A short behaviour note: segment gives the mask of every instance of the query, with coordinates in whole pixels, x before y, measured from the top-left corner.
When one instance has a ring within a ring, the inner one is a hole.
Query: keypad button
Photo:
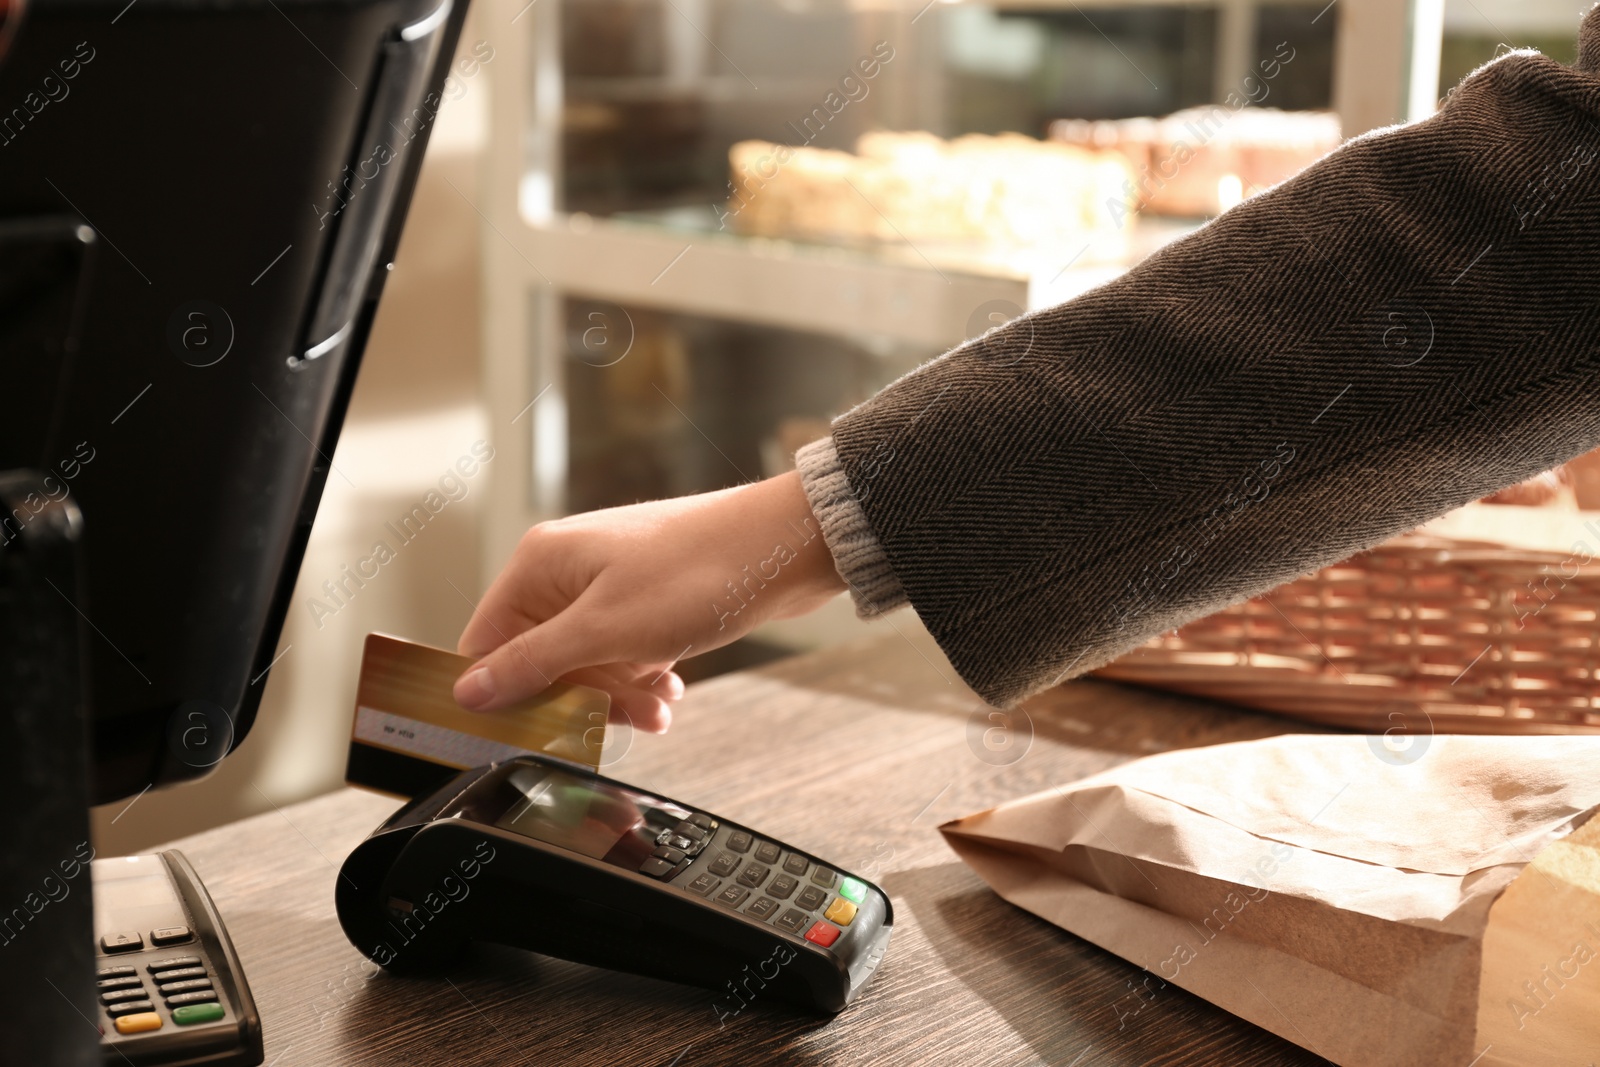
[[[753,843],[752,835],[744,831],[735,831],[728,836],[726,843],[726,847],[741,854],[749,851]]]
[[[685,836],[677,834],[670,834],[663,843],[677,849],[686,851],[693,850],[695,846],[695,842]]]
[[[683,820],[673,827],[673,833],[695,842],[703,841],[709,836],[706,831],[687,820]]]
[[[217,997],[215,990],[199,990],[191,992],[180,993],[166,998],[166,1002],[169,1008],[174,1008],[185,1004],[215,1001]]]
[[[780,908],[778,902],[766,896],[761,896],[746,909],[746,913],[762,920],[767,920]]]
[[[148,995],[144,988],[142,986],[135,988],[114,990],[102,992],[100,996],[102,1003],[109,1004],[117,1001],[146,999]]]
[[[820,907],[828,899],[828,894],[817,886],[808,886],[800,893],[795,902],[798,907],[810,910],[814,910]]]
[[[727,852],[718,854],[707,869],[712,874],[719,876],[726,876],[732,873],[739,865],[741,861],[739,857]]]
[[[841,897],[836,897],[823,914],[826,919],[842,927],[847,926],[851,923],[857,912],[857,906],[852,902]]]
[[[763,864],[774,865],[779,861],[780,849],[776,844],[766,841],[760,841],[755,846],[755,858]]]
[[[211,989],[211,980],[207,978],[198,978],[181,981],[159,984],[159,991],[165,997],[169,997],[174,994],[188,992],[199,989]]]
[[[714,898],[717,903],[730,907],[736,908],[744,902],[750,895],[750,891],[736,884],[731,884],[724,889]]]
[[[98,978],[111,978],[131,976],[137,974],[137,969],[130,966],[116,966],[103,968],[97,971]]]
[[[759,887],[770,872],[770,868],[753,862],[748,864],[738,878],[739,883],[751,888]]]
[[[153,930],[150,935],[150,941],[153,946],[162,946],[180,943],[190,940],[193,936],[187,927],[178,926]]]
[[[826,922],[818,921],[804,934],[806,939],[824,947],[830,946],[836,942],[841,932],[838,928]]]
[[[779,899],[785,899],[793,893],[799,883],[795,879],[786,875],[780,875],[772,880],[766,891],[770,895]]]
[[[867,891],[865,883],[853,878],[845,877],[840,883],[839,892],[842,896],[859,905],[865,901]]]
[[[127,1015],[116,1019],[115,1028],[119,1034],[126,1035],[154,1031],[160,1029],[163,1024],[161,1016],[153,1011]]]
[[[651,857],[644,860],[640,866],[639,871],[649,876],[658,877],[671,873],[675,868],[675,864],[660,858]]]
[[[108,990],[132,988],[143,988],[142,981],[135,973],[126,977],[113,978],[100,980],[96,983],[99,990]],[[134,969],[128,968],[129,972]]]
[[[209,972],[202,966],[188,966],[190,967],[171,968],[153,972],[154,979],[159,982],[169,982],[183,979],[207,977]]]
[[[686,888],[690,891],[705,895],[714,891],[721,883],[720,879],[716,878],[708,872],[703,872],[690,882]]]
[[[154,1004],[148,999],[123,1001],[106,1006],[107,1011],[114,1019],[123,1015],[154,1011]]]
[[[783,860],[783,869],[788,873],[797,876],[803,876],[809,868],[809,862],[805,857],[791,853]]]
[[[673,865],[682,862],[686,855],[684,851],[668,846],[659,846],[652,851],[653,857],[662,859]]]
[[[176,968],[197,966],[202,963],[201,958],[194,956],[184,956],[182,957],[171,957],[159,960],[153,961],[146,966],[151,973],[167,971]]]
[[[715,830],[718,824],[716,820],[707,815],[698,813],[689,817],[688,821],[702,829],[709,832]]]
[[[798,933],[805,929],[811,918],[806,913],[791,907],[781,915],[776,921],[777,926],[790,932]]]
[[[209,1004],[195,1004],[179,1007],[172,1011],[173,1022],[180,1026],[193,1025],[220,1020],[225,1017],[225,1011],[221,1004],[211,1003]]]
[[[138,932],[108,933],[101,938],[101,949],[107,953],[116,953],[142,950],[144,946],[143,938]]]
[[[836,873],[830,869],[819,866],[812,872],[811,879],[815,884],[824,888],[832,888],[836,879]]]

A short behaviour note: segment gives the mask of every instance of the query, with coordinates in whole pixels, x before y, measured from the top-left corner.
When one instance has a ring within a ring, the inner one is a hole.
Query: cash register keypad
[[[776,921],[776,925],[792,933],[798,933],[807,928],[812,922],[811,917],[804,912],[794,908],[789,908]]]
[[[699,873],[679,885],[714,902],[807,939],[823,947],[832,946],[852,923],[867,893],[865,884],[853,878],[843,878],[835,871],[742,830],[715,836],[713,827],[698,837],[686,851],[676,851],[672,846],[658,847],[647,862],[676,863],[687,858]],[[675,836],[689,828],[707,830],[686,820],[669,831]]]
[[[840,936],[841,931],[837,928],[824,921],[818,921],[811,926],[804,935],[806,939],[825,947],[831,946]]]
[[[683,852],[691,856],[698,854],[705,846],[710,839],[716,825],[715,821],[703,815],[696,815],[678,822],[675,826],[661,830],[654,841],[657,846],[669,847]]]
[[[143,936],[136,932],[119,932],[104,934],[100,940],[100,948],[107,954],[138,951],[144,948]]]
[[[112,1020],[118,1034],[124,1036],[161,1030],[166,1021],[156,1007],[158,999],[165,1005],[175,1026],[188,1026],[222,1020],[227,1012],[218,999],[209,970],[198,955],[159,958],[143,966],[148,975],[140,975],[140,967],[123,965],[101,968],[97,974],[97,991],[103,1007]],[[150,942],[170,941],[179,936],[180,927],[155,931]],[[193,938],[187,929],[180,931],[185,939]]]
[[[208,972],[199,957],[173,957],[156,961],[148,965],[151,976],[166,1004],[174,1012],[174,1022],[185,1025],[222,1018],[222,1007],[214,1002],[218,999]],[[209,1005],[198,1011],[180,1012],[184,1005]]]
[[[827,901],[827,894],[819,888],[814,886],[807,886],[795,899],[796,906],[808,910],[815,910]]]
[[[758,898],[746,909],[746,913],[758,919],[764,920],[768,919],[777,912],[780,906],[778,902],[768,897],[763,896]]]
[[[717,903],[733,908],[740,906],[751,895],[749,890],[736,884],[730,884],[714,898]]]
[[[720,885],[721,881],[708,871],[702,872],[687,885],[687,890],[703,895],[708,895]]]

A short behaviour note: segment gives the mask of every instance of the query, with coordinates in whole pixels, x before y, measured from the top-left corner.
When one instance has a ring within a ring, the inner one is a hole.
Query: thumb
[[[609,643],[587,623],[587,614],[574,606],[508,640],[464,672],[452,688],[455,699],[465,708],[476,711],[495,711],[538,694],[571,670],[611,661]]]

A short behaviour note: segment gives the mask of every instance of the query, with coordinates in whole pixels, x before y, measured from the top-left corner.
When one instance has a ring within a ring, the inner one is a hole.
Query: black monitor
[[[99,1061],[87,866],[88,806],[202,775],[242,741],[255,716],[349,397],[465,16],[466,0],[20,0],[0,0],[0,709],[0,804],[11,817],[0,839],[0,996],[14,1025],[1,1059],[50,1067],[89,1067]]]
[[[464,0],[30,0],[0,65],[0,469],[32,469],[42,481],[0,512],[0,553],[17,544],[59,494],[74,500],[82,516],[77,586],[58,590],[84,631],[92,801],[100,803],[206,773],[246,736],[260,700],[340,427],[465,15]],[[17,26],[15,0],[0,0],[0,19]]]

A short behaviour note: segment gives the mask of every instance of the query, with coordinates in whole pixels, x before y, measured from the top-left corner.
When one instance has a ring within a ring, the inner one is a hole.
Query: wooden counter
[[[267,1063],[276,1067],[599,1065],[704,1067],[725,1064],[1117,1067],[1303,1065],[1327,1062],[1172,986],[1143,1001],[1130,990],[1143,971],[1000,900],[950,852],[935,829],[942,821],[1165,749],[1256,738],[1297,729],[1291,722],[1099,682],[1076,682],[1043,694],[1005,730],[930,644],[886,629],[881,638],[699,683],[684,700],[667,737],[639,735],[605,773],[690,802],[828,857],[884,886],[896,908],[896,930],[887,956],[862,998],[835,1019],[817,1018],[759,1001],[719,1025],[712,992],[602,971],[505,949],[486,948],[444,979],[377,977],[341,934],[332,905],[337,868],[347,853],[397,805],[376,795],[346,790],[177,841],[204,879],[230,928],[265,1023]]]

